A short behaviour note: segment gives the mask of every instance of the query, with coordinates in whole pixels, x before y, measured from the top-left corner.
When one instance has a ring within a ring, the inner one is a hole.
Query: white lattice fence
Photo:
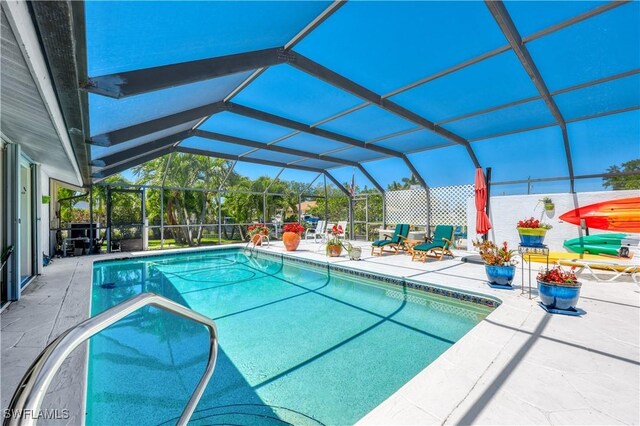
[[[467,219],[466,212],[467,199],[474,195],[473,185],[459,185],[442,187],[430,188],[430,206],[431,210],[430,225],[447,224],[458,226],[466,226]],[[404,190],[385,192],[387,223],[406,223],[414,225],[423,225],[427,223],[428,212],[427,193],[423,187]]]
[[[430,195],[431,215],[430,222],[431,226],[441,224],[459,226],[467,226],[467,211],[466,213],[467,200],[474,195],[474,189],[473,185],[458,185],[456,186],[449,186],[430,188]]]
[[[389,191],[385,192],[386,212],[387,216],[386,221],[392,224],[405,223],[415,225],[425,225],[427,221],[428,207],[426,192],[422,187],[416,189],[412,189],[393,191]]]

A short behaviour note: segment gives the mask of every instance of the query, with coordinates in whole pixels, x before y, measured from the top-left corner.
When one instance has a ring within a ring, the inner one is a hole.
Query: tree
[[[173,235],[177,244],[186,244],[190,246],[200,245],[203,233],[204,225],[207,221],[207,212],[212,218],[213,212],[217,210],[217,199],[213,196],[227,174],[231,165],[230,161],[205,156],[177,153],[172,156],[164,156],[133,168],[133,173],[137,176],[138,183],[169,187],[186,188],[200,188],[204,191],[187,191],[179,189],[164,189],[164,211],[167,225],[183,225],[173,229]],[[154,200],[148,207],[148,216],[153,217],[160,214],[160,202]]]
[[[640,189],[640,159],[637,159],[625,162],[619,166],[617,165],[610,166],[605,173],[635,173],[633,174],[628,174],[617,176],[611,176],[603,178],[603,186],[606,188],[610,187],[613,190],[631,190]]]

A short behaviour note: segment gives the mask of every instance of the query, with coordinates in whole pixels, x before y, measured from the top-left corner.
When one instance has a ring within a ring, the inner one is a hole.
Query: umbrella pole
[[[485,208],[488,217],[489,216],[490,204],[490,199],[491,177],[491,167],[487,167],[486,170],[486,180],[487,194],[487,198]],[[487,241],[488,235],[488,230],[487,233],[483,234],[483,241]]]

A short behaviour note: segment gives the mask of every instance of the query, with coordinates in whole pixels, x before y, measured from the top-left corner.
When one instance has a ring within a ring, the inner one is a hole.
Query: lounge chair
[[[424,261],[428,258],[434,258],[441,261],[445,255],[454,257],[453,253],[449,250],[451,249],[454,230],[453,226],[447,225],[437,225],[432,238],[426,242],[415,246],[411,248],[412,260],[418,259]]]
[[[629,264],[625,263],[611,262],[595,260],[575,259],[568,260],[566,259],[559,259],[556,264],[564,266],[577,267],[576,275],[579,275],[584,272],[588,272],[597,282],[611,282],[616,280],[623,275],[629,274],[634,282],[640,284],[638,280],[638,276],[640,273],[640,265]],[[605,279],[600,277],[596,273],[597,270],[608,271],[614,274]]]
[[[312,236],[314,239],[314,243],[318,236],[322,237],[322,235],[325,231],[325,221],[323,221],[319,220],[316,225],[316,229],[307,229],[305,233],[305,240]]]
[[[384,251],[392,252],[396,255],[400,249],[404,247],[404,242],[408,235],[410,227],[408,224],[397,224],[393,235],[384,234],[386,239],[374,241],[372,245],[371,255],[382,255]]]

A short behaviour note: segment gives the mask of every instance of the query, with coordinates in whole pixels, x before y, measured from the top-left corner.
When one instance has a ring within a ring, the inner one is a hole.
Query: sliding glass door
[[[24,159],[21,159],[20,168],[20,177],[19,181],[20,185],[19,220],[18,222],[19,226],[20,252],[18,253],[20,257],[20,282],[23,286],[34,274],[34,237],[34,207],[33,203],[34,195],[34,188],[32,176],[32,165]]]

